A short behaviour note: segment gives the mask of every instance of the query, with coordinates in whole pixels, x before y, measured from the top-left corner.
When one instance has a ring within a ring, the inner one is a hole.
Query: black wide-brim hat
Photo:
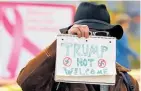
[[[121,26],[119,25],[111,25],[110,22],[110,16],[107,10],[105,5],[101,4],[102,5],[96,5],[95,3],[89,2],[82,2],[78,7],[76,13],[74,17],[74,24],[87,25],[89,28],[94,29],[100,31],[108,31],[112,37],[117,37],[115,38],[119,39],[121,38],[123,34],[123,30]]]

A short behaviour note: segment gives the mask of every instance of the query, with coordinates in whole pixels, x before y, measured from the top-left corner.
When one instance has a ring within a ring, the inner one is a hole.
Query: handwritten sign
[[[116,52],[115,46],[116,42],[114,41],[117,39],[110,37],[98,37],[91,36],[91,37],[87,39],[83,38],[79,38],[74,35],[58,35],[57,38],[57,49],[56,68],[56,76],[67,76],[72,77],[77,76],[81,77],[94,76],[112,76],[116,75],[116,68],[115,64]]]

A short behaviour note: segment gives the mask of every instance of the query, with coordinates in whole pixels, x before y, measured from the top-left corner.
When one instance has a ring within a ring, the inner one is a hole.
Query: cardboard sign
[[[104,76],[113,77],[116,75],[116,68],[115,64],[116,52],[116,45],[115,38],[109,37],[91,36],[91,37],[87,39],[83,38],[79,38],[73,35],[58,35],[57,38],[57,49],[56,68],[56,76],[63,77],[70,77],[68,78],[75,77],[84,77],[82,78],[89,77],[102,77],[102,75],[104,80],[104,77]],[[86,80],[88,82],[85,78],[83,81],[83,82]],[[105,78],[106,81],[108,79],[106,78]],[[77,82],[77,80],[74,81]],[[115,81],[114,79],[113,82]]]
[[[17,76],[22,68],[27,64],[29,60],[35,57],[41,50],[45,48],[49,45],[54,41],[56,35],[59,33],[59,29],[68,26],[72,24],[75,10],[75,6],[71,5],[50,4],[43,2],[45,3],[19,2],[0,2],[0,34],[1,36],[0,41],[1,39],[0,52],[0,77],[9,78],[13,78]],[[62,20],[63,17],[63,22]]]

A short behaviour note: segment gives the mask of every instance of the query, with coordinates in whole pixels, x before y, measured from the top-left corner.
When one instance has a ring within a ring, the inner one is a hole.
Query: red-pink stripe
[[[14,9],[14,13],[16,17],[16,24],[14,25],[10,24],[10,23],[6,17],[2,9],[0,9],[0,14],[1,18],[0,18],[2,21],[7,31],[13,38],[13,46],[10,57],[9,58],[8,69],[11,74],[11,78],[15,77],[16,67],[17,69],[19,57],[20,55],[22,45],[24,48],[25,48],[34,55],[35,55],[40,52],[40,50],[37,46],[32,43],[26,38],[25,38],[23,34],[22,19],[19,13],[16,9]]]

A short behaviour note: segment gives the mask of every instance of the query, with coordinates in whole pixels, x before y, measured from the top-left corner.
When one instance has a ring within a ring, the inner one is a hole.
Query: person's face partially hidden
[[[103,30],[99,30],[99,31],[94,29],[90,29],[90,33],[88,34],[95,36],[110,36],[110,33],[107,31]]]

